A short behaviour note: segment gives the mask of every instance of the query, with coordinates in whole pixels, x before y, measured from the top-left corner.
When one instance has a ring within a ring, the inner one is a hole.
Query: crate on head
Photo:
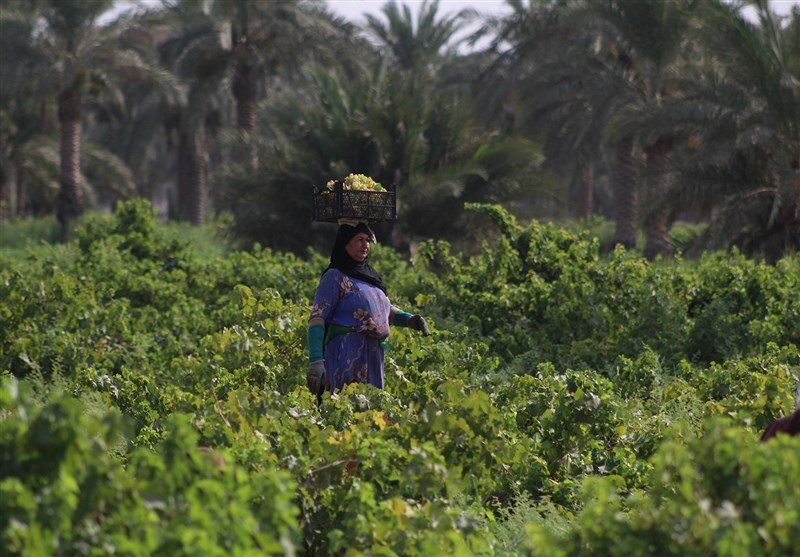
[[[362,220],[372,222],[379,222],[397,219],[395,187],[391,185],[388,189],[381,191],[346,189],[342,181],[337,180],[331,185],[313,190],[312,221],[335,223],[343,219]]]

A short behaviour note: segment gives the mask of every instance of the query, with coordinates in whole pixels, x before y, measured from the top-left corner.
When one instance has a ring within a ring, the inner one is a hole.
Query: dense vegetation
[[[317,405],[304,385],[306,321],[316,282],[327,258],[313,251],[302,257],[261,248],[206,256],[158,224],[148,203],[128,201],[111,216],[91,217],[68,245],[35,248],[24,261],[0,256],[0,544],[7,555],[547,555],[793,556],[800,538],[800,438],[779,437],[764,444],[758,440],[768,422],[794,409],[792,392],[800,374],[800,258],[786,257],[769,266],[733,252],[705,255],[694,261],[648,261],[621,248],[603,256],[595,239],[534,221],[524,226],[498,206],[472,205],[470,213],[498,234],[469,260],[442,241],[424,243],[412,264],[386,245],[373,250],[373,264],[386,276],[392,298],[403,307],[421,309],[433,327],[431,339],[394,330],[387,359],[387,389],[354,385]]]
[[[114,0],[1,0],[0,5],[0,518],[0,549],[8,555],[543,555],[796,556],[800,529],[800,439],[783,437],[759,443],[766,424],[794,408],[792,392],[800,377],[800,9],[778,18],[767,1],[509,0],[506,15],[440,14],[437,1],[422,3],[417,14],[392,1],[360,28],[313,0],[174,0],[107,21]],[[376,226],[383,243],[371,256],[399,306],[422,311],[435,330],[431,339],[393,330],[385,391],[355,384],[318,404],[304,386],[306,321],[332,227],[309,222],[312,188],[361,172],[398,189],[398,220]],[[208,239],[211,226],[231,232],[232,249]],[[581,229],[603,227],[602,239]]]

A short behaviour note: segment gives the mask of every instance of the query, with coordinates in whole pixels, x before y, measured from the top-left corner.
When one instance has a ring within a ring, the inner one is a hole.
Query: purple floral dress
[[[316,292],[310,318],[322,318],[328,327],[335,325],[353,328],[355,332],[335,335],[325,346],[324,355],[326,374],[332,392],[352,382],[369,383],[379,388],[384,388],[384,351],[380,341],[389,336],[389,319],[391,304],[388,298],[382,290],[367,282],[349,276],[337,269],[330,269],[322,276]]]

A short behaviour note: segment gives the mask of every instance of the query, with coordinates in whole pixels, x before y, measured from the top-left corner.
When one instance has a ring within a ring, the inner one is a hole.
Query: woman
[[[321,395],[326,385],[331,393],[352,382],[369,383],[379,388],[384,388],[384,348],[391,326],[409,327],[421,331],[427,337],[430,333],[423,317],[399,310],[390,303],[382,276],[367,263],[371,245],[375,240],[374,234],[366,223],[340,224],[332,251],[329,265],[320,279],[310,316],[308,330],[308,344],[309,364],[307,372],[307,385],[314,394]]]

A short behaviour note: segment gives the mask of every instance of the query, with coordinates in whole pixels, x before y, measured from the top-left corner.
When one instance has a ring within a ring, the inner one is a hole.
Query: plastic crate
[[[385,191],[351,190],[345,189],[341,181],[335,181],[333,188],[325,187],[313,191],[313,213],[312,220],[320,222],[337,222],[341,219],[363,220],[371,222],[377,222],[395,220],[397,216],[395,187],[391,186]]]

